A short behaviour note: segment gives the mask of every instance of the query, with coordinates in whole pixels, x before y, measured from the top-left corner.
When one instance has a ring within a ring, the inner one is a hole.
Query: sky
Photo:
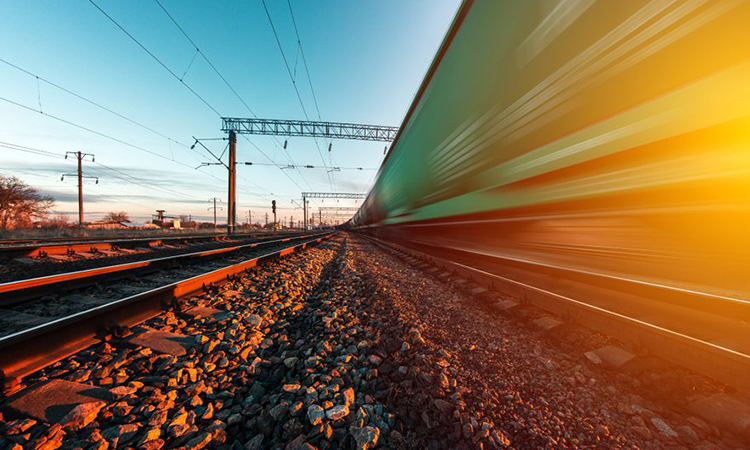
[[[0,174],[12,175],[56,198],[55,212],[77,216],[77,179],[61,175],[76,172],[75,159],[64,154],[79,151],[95,155],[84,163],[84,205],[86,221],[98,220],[109,211],[127,210],[133,220],[148,220],[157,208],[166,210],[168,215],[191,215],[199,220],[212,220],[211,197],[227,201],[227,169],[216,165],[195,168],[215,159],[199,145],[191,149],[195,136],[218,157],[226,148],[220,116],[313,120],[399,126],[459,6],[460,0],[264,0],[233,1],[117,0],[76,0],[56,2],[36,0],[5,0],[0,3]],[[279,219],[292,217],[301,221],[301,191],[367,193],[383,158],[385,143],[335,140],[329,153],[327,139],[289,138],[286,151],[283,137],[238,136],[237,161],[268,164],[237,167],[237,221],[245,221],[250,210],[254,222],[261,221],[276,199]],[[321,206],[358,206],[357,200],[310,200],[313,213]],[[341,167],[340,171],[285,168],[290,165]],[[225,209],[219,211],[220,222],[226,220]],[[167,14],[185,31],[184,35]]]

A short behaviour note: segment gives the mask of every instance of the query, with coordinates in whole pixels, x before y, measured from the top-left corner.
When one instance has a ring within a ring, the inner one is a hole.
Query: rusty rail
[[[222,248],[176,255],[101,267],[29,279],[0,283],[0,307],[5,307],[20,303],[34,297],[45,295],[52,286],[56,292],[78,288],[95,283],[103,279],[111,280],[154,271],[182,262],[221,255],[226,255],[259,246],[289,241],[295,239],[305,239],[304,235],[271,240],[266,240]]]
[[[200,234],[173,236],[146,236],[96,239],[92,238],[61,238],[18,240],[0,240],[0,258],[6,259],[24,257],[38,257],[44,255],[62,255],[79,252],[110,251],[120,248],[145,247],[151,247],[173,243],[185,243],[193,241],[221,241],[265,237],[262,233],[243,233],[230,235],[224,234]],[[272,236],[269,232],[268,236]]]
[[[0,380],[6,389],[16,384],[25,376],[77,352],[95,343],[112,329],[112,325],[130,327],[155,316],[166,309],[176,306],[179,298],[201,291],[208,285],[225,282],[229,277],[246,271],[251,268],[317,244],[331,237],[334,233],[311,236],[303,242],[209,272],[131,296],[59,319],[38,326],[0,339]]]

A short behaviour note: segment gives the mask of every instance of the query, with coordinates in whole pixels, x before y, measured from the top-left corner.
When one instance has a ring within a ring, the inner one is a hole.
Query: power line
[[[163,62],[150,51],[139,41],[92,0],[88,1],[95,7],[114,24],[149,55],[169,73],[189,90],[209,108],[220,117],[221,115],[218,111],[191,87],[186,83],[173,71]]]
[[[280,52],[289,76],[306,120],[309,120],[309,116],[302,100],[301,96],[284,51],[269,11],[267,6],[265,0],[261,0],[267,17],[272,30]],[[324,166],[326,166],[326,162],[316,138],[315,140],[317,149]],[[335,190],[330,173],[328,175],[332,190]]]
[[[174,160],[155,152],[115,137],[95,130],[60,117],[42,111],[0,96],[0,100],[4,101],[27,110],[38,113],[74,127],[87,131],[100,136],[114,141],[135,149],[145,152],[158,157],[192,169],[190,165]]]
[[[366,171],[378,170],[374,168],[354,167],[350,167],[332,166],[330,170],[368,170]],[[296,168],[321,169],[327,169],[327,166],[305,165],[297,165]],[[254,165],[267,166],[272,164],[265,163],[245,162],[243,163],[239,163],[237,164]],[[296,167],[291,165],[283,168],[294,168]]]
[[[94,161],[92,163],[129,178],[124,178],[117,175],[113,175],[114,177],[123,181],[129,182],[148,189],[159,191],[162,193],[176,194],[187,198],[198,199],[198,197],[169,189],[164,187],[151,185],[148,181],[122,171]],[[44,156],[66,159],[65,156],[61,154],[11,143],[4,142],[0,141],[0,147],[7,148],[13,150],[36,154]]]
[[[112,175],[113,177],[129,183],[135,184],[141,187],[163,193],[178,194],[193,199],[199,199],[197,197],[175,191],[164,187],[151,185],[148,181],[100,163],[98,162],[92,162],[95,164],[109,170],[120,174],[126,177],[124,178],[116,175]],[[16,144],[0,141],[0,146],[12,150],[61,159],[65,159],[65,155],[48,151],[43,149],[33,148]],[[150,208],[147,206],[123,200],[117,200],[143,207]],[[243,177],[240,178],[263,189],[262,187]],[[144,184],[133,181],[133,179],[144,183]],[[95,173],[103,173],[95,169]],[[255,194],[248,191],[245,191],[250,194]],[[12,169],[15,171],[21,171],[17,169]]]
[[[207,56],[198,46],[192,38],[187,33],[184,29],[168,11],[159,0],[154,0],[171,21],[188,41],[196,50],[196,54],[200,54],[217,75],[231,91],[235,96],[254,117],[258,117],[256,113],[251,109],[247,103],[239,94]],[[287,150],[283,148],[284,152],[292,165],[295,164],[293,159]],[[298,170],[299,175],[308,186],[311,187],[310,183],[304,176],[301,171]],[[246,137],[245,138],[247,141],[260,150],[257,146]],[[264,154],[267,159],[276,165],[275,161]],[[290,178],[293,183],[301,189],[302,189],[294,180]],[[278,139],[274,138],[278,147],[279,145]]]
[[[189,149],[190,147],[142,123],[124,115],[88,98],[41,76],[1,58],[0,61],[1,62],[19,71],[44,82],[60,90],[103,110],[146,130],[166,139],[171,142]],[[194,151],[195,154],[201,155],[201,153]]]
[[[322,119],[319,106],[311,78],[309,68],[301,40],[295,17],[291,3],[291,0],[287,0],[287,2],[296,36],[299,50],[302,57],[303,63],[307,77],[319,121]],[[329,173],[333,191],[337,190],[335,182],[335,178],[332,169]],[[329,151],[329,165],[333,166],[332,155]],[[329,142],[329,149],[332,142],[332,138]],[[317,139],[316,144],[317,146]]]
[[[2,147],[17,151],[29,153],[56,158],[65,159],[65,155],[46,151],[42,150],[29,148],[15,144],[3,142],[0,141],[0,147]]]
[[[221,115],[216,108],[215,108],[186,83],[173,71],[163,62],[157,57],[113,18],[108,14],[92,0],[88,1],[95,7],[132,40],[170,74],[188,89],[219,117],[221,117]],[[254,143],[253,145],[258,148]],[[270,161],[274,161],[269,158]],[[288,174],[285,176],[289,177]]]
[[[291,3],[291,0],[287,0],[297,40],[300,51],[307,76],[308,81],[311,91],[314,102],[319,120],[322,120],[319,107],[313,86],[307,62],[299,33]]]
[[[249,111],[255,116],[255,114],[244,100],[231,85],[221,73],[208,58],[199,48],[196,44],[179,24],[162,4],[159,0],[155,0],[157,4],[190,43],[196,50],[197,54],[200,54],[203,58],[226,85]]]
[[[35,112],[69,125],[92,133],[114,141],[135,149],[158,157],[191,169],[195,169],[189,165],[176,160],[174,160],[155,152],[131,143],[102,132],[90,128],[73,122],[63,118],[47,113],[0,96],[0,100],[4,101],[27,110]],[[224,181],[223,180],[209,173],[201,172],[205,175],[220,181]],[[246,191],[249,194],[253,195],[254,193]]]

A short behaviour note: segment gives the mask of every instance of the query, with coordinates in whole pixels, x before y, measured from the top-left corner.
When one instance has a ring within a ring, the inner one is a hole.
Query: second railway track
[[[9,246],[0,244],[0,282],[4,283],[24,278],[41,277],[66,272],[89,269],[106,264],[114,264],[151,259],[162,256],[170,256],[184,253],[210,250],[253,242],[298,236],[302,233],[284,233],[282,234],[238,234],[138,237],[99,239],[53,240],[42,242],[31,242]]]
[[[90,344],[96,335],[113,333],[146,319],[183,296],[242,272],[268,259],[276,258],[321,241],[331,233],[315,234],[242,245],[226,249],[182,255],[118,267],[114,266],[58,276],[5,284],[5,304],[0,310],[0,376],[6,385],[14,383],[17,379]]]
[[[264,251],[307,239],[313,236],[300,236],[248,243],[227,247],[145,260],[10,282],[0,284],[0,337],[4,336],[95,306],[108,303],[125,295],[131,295],[215,269]]]

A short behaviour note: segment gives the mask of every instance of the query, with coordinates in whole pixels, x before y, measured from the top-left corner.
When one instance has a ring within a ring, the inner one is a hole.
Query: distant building
[[[126,222],[119,222],[124,226],[129,229],[158,229],[159,227],[158,225],[151,223],[146,223]]]
[[[91,229],[157,229],[160,227],[154,224],[148,223],[124,222],[102,221],[94,221],[86,224],[85,227]]]
[[[91,229],[127,229],[128,227],[121,222],[103,221],[94,221],[86,224],[85,227]]]

